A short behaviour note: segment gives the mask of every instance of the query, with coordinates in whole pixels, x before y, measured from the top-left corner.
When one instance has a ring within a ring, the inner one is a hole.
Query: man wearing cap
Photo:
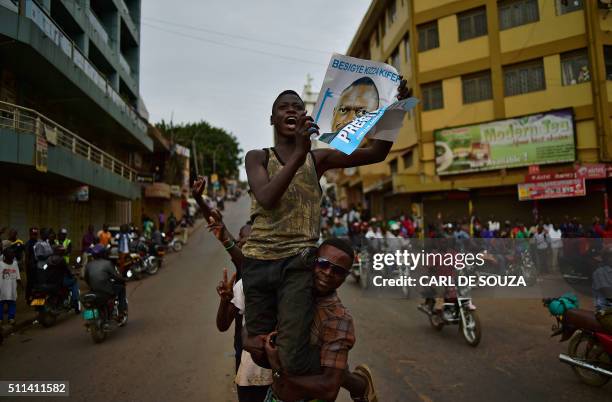
[[[121,316],[127,311],[127,303],[126,296],[125,281],[116,268],[110,261],[104,258],[106,253],[106,248],[100,244],[94,246],[91,252],[93,259],[86,265],[84,277],[88,285],[93,292],[100,293],[109,297],[118,296],[118,309]]]

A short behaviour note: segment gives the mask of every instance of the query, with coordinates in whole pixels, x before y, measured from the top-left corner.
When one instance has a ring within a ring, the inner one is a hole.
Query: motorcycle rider
[[[64,258],[67,264],[70,264],[70,256],[72,252],[72,244],[71,239],[67,238],[68,233],[67,229],[63,228],[61,228],[58,235],[57,241],[62,248],[63,246],[63,248],[65,252]]]
[[[118,301],[119,319],[121,320],[127,311],[127,303],[126,296],[125,281],[116,268],[109,260],[105,258],[107,249],[99,244],[93,248],[91,252],[93,259],[85,266],[85,281],[93,292],[102,294],[111,297],[117,297]]]
[[[65,257],[66,251],[62,246],[56,246],[53,250],[53,254],[47,260],[47,269],[55,273],[50,275],[52,283],[60,283],[62,287],[70,289],[71,295],[71,304],[76,314],[80,314],[79,299],[80,294],[78,281],[71,271],[66,261]]]

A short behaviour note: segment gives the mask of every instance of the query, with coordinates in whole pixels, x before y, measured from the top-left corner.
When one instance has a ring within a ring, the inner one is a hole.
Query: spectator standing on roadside
[[[38,240],[39,232],[38,228],[32,227],[29,231],[29,240],[25,244],[25,255],[26,277],[26,300],[29,300],[31,296],[31,292],[36,278],[36,258],[34,252],[34,247]]]
[[[562,233],[559,227],[553,224],[551,229],[548,234],[550,241],[550,246],[551,250],[550,255],[551,256],[550,267],[552,273],[556,273],[559,272],[559,264],[558,266],[559,257],[562,252],[563,244],[562,237]]]
[[[104,223],[101,230],[97,233],[98,240],[99,244],[100,244],[105,247],[110,243],[112,235],[110,233],[108,224]]]
[[[160,232],[164,232],[166,220],[165,214],[164,213],[161,209],[158,215],[158,220],[159,226],[158,224],[159,230]]]
[[[538,274],[543,274],[548,273],[548,269],[547,265],[548,259],[548,252],[550,241],[548,235],[544,229],[542,225],[538,225],[536,234],[534,235],[534,239],[536,250],[536,262],[538,269]]]
[[[2,257],[4,257],[0,261],[0,325],[3,321],[4,315],[4,306],[7,305],[8,311],[8,323],[14,326],[16,313],[17,287],[17,283],[21,284],[20,274],[18,265],[15,259],[13,248],[7,248],[3,250]]]
[[[81,241],[82,263],[83,266],[86,266],[88,261],[88,250],[96,244],[96,238],[94,234],[94,228],[92,224],[88,224],[87,232],[83,236]]]

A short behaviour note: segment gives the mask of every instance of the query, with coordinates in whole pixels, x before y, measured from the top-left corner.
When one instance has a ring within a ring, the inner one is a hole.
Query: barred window
[[[477,37],[487,35],[487,24],[486,7],[481,7],[476,9],[466,11],[457,15],[459,34],[459,41],[463,41]]]
[[[396,0],[391,0],[388,10],[388,21],[390,26],[392,25],[396,18],[396,10],[397,12],[396,5]]]
[[[443,98],[442,81],[422,85],[421,89],[422,93],[423,109],[424,111],[430,110],[439,109],[443,108]]]
[[[606,79],[608,80],[612,80],[612,46],[604,46],[604,53],[606,72]]]
[[[485,100],[492,99],[492,95],[491,74],[489,70],[477,73],[468,75],[462,77],[463,104],[467,104]]]
[[[514,65],[504,68],[504,73],[505,95],[510,96],[546,89],[543,63],[542,58],[538,60]]]
[[[407,33],[404,37],[405,56],[407,62],[409,62],[411,57],[410,40],[409,36]]]
[[[399,73],[400,69],[400,64],[399,45],[394,51],[391,56],[390,61],[391,65],[396,68]]]
[[[395,159],[390,162],[389,161],[390,170],[391,174],[396,174],[398,171],[398,163],[397,159]]]
[[[424,51],[435,48],[439,48],[438,22],[437,20],[432,22],[417,26],[419,38],[419,51]]]
[[[562,15],[570,12],[577,11],[583,9],[583,0],[556,0],[556,9],[557,15]]]
[[[591,81],[587,50],[585,48],[580,50],[574,51],[562,54],[561,57],[562,82],[564,86],[577,84]]]
[[[534,22],[539,21],[538,0],[503,0],[498,4],[499,14],[499,20],[500,30],[503,30],[522,25]]]
[[[402,156],[404,167],[404,169],[408,169],[408,168],[412,167],[413,163],[413,154],[412,150],[411,150],[407,152]]]

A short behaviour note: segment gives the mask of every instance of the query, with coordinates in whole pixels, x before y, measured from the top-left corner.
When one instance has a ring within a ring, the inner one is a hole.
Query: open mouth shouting
[[[293,116],[289,116],[285,118],[284,122],[288,129],[294,131],[297,125],[297,117]]]

